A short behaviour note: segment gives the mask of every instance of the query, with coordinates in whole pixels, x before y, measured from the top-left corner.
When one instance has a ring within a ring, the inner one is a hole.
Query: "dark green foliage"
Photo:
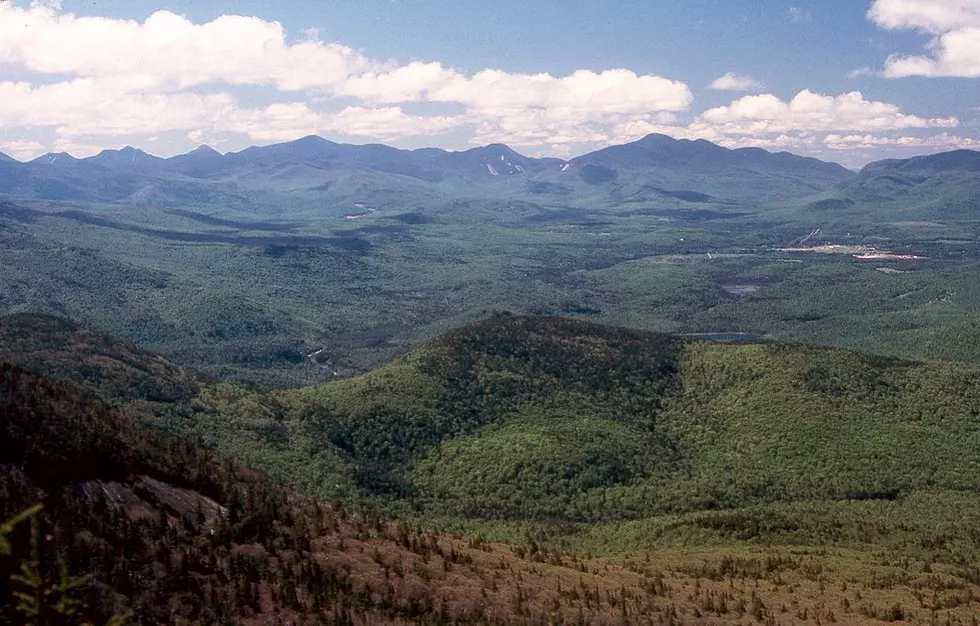
[[[918,363],[795,345],[729,345],[692,341],[554,318],[502,317],[452,332],[401,361],[359,378],[283,394],[286,413],[295,415],[324,446],[335,446],[354,468],[361,492],[396,510],[409,503],[427,515],[529,520],[608,521],[787,502],[891,500],[934,489],[980,491],[969,469],[979,443],[974,427],[980,407],[977,367],[942,363]]]
[[[590,163],[582,166],[579,170],[579,175],[582,180],[591,185],[600,185],[613,182],[618,176],[618,172],[610,168]]]
[[[980,411],[978,367],[963,364],[914,362],[797,345],[771,344],[718,344],[558,318],[502,316],[453,331],[368,375],[274,394],[204,381],[185,388],[192,399],[148,402],[128,389],[129,370],[100,357],[102,378],[88,387],[120,406],[141,410],[150,425],[189,437],[265,471],[273,477],[323,497],[342,497],[397,514],[508,520],[583,522],[638,520],[654,516],[760,506],[779,502],[902,501],[909,495],[937,490],[980,492],[971,464],[980,445],[974,424]],[[36,327],[38,345],[62,346],[49,351],[50,364],[85,363],[84,351],[96,345],[103,356],[115,355],[140,372],[152,364],[173,381],[191,381],[185,373],[151,356],[51,321]],[[26,363],[36,353],[24,338]]]
[[[161,439],[67,383],[52,381],[7,364],[0,365],[0,520],[0,561],[0,622],[14,624],[250,624],[313,623],[338,624],[548,624],[546,605],[556,618],[572,609],[574,600],[549,591],[577,573],[559,552],[516,550],[441,534],[320,503],[177,439]],[[624,583],[609,581],[625,590],[618,596],[595,597],[588,607],[602,624],[627,599]],[[617,577],[628,577],[632,595],[646,579],[612,566]],[[656,610],[633,601],[631,612]],[[525,590],[529,579],[541,581],[539,589]]]

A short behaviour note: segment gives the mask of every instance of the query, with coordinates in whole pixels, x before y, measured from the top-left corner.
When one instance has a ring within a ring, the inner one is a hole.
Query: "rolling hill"
[[[331,624],[544,624],[556,618],[608,625],[625,614],[653,619],[669,617],[671,607],[655,607],[654,600],[663,590],[662,575],[631,570],[617,564],[576,558],[549,551],[528,551],[393,523],[314,500],[270,482],[258,474],[173,439],[161,439],[67,383],[55,382],[3,363],[0,374],[0,521],[28,512],[31,520],[0,528],[0,619],[5,623],[220,624],[326,623]],[[583,575],[591,575],[588,603],[582,599],[583,586],[573,595],[562,595]]]
[[[778,502],[821,502],[904,498],[938,489],[972,494],[980,489],[969,468],[976,462],[974,425],[980,406],[977,365],[902,361],[804,345],[715,343],[554,318],[499,317],[452,332],[369,374],[335,382],[290,390],[262,392],[195,377],[153,355],[50,318],[23,315],[4,318],[0,331],[6,339],[0,357],[83,385],[121,408],[152,409],[171,418],[156,424],[187,436],[204,433],[222,452],[243,454],[253,465],[323,496],[353,498],[398,507],[407,503],[426,514],[482,519],[563,520],[572,523],[626,520],[718,509],[736,509]],[[304,456],[310,464],[306,473],[290,476],[283,463]]]
[[[955,221],[975,219],[980,203],[980,152],[969,150],[958,150],[902,160],[886,160],[868,164],[854,178],[843,183],[828,194],[827,200],[814,206],[856,218],[863,213],[882,219],[898,219]]]
[[[59,552],[71,543],[70,573],[93,572],[85,597],[89,618],[130,610],[142,621],[215,623],[223,619],[262,623],[302,617],[359,623],[545,623],[556,618],[591,623],[729,623],[750,618],[765,623],[969,622],[978,598],[976,442],[980,389],[975,365],[881,359],[838,350],[781,344],[720,344],[554,318],[499,317],[452,332],[363,377],[300,389],[267,393],[218,382],[178,369],[150,353],[52,318],[22,315],[0,321],[0,361],[20,361],[51,380],[9,364],[0,367],[0,517],[43,501],[42,527],[52,538],[41,564],[53,577]],[[315,502],[244,468],[137,426],[137,422],[205,444],[307,494],[341,498],[361,512]],[[26,558],[28,533],[14,534],[18,558]],[[455,528],[470,538],[426,529]],[[488,538],[507,539],[515,548],[486,542]],[[580,558],[590,552],[613,560]]]

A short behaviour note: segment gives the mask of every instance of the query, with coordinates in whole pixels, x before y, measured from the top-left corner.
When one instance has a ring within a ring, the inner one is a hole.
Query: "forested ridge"
[[[897,360],[795,344],[722,344],[549,317],[499,316],[453,331],[368,374],[310,387],[264,391],[220,382],[183,370],[148,352],[49,317],[24,315],[0,319],[0,360],[15,361],[51,379],[6,364],[3,368],[3,520],[41,500],[46,568],[53,577],[60,555],[73,573],[94,572],[86,603],[95,618],[131,611],[144,621],[180,623],[307,618],[356,622],[567,620],[678,623],[749,618],[762,623],[891,619],[929,624],[937,612],[952,623],[968,623],[980,597],[979,477],[980,370],[973,364]],[[594,568],[600,596],[567,587],[581,568]],[[29,523],[19,524],[15,554],[4,567],[29,557]],[[582,557],[592,554],[623,562],[625,567]],[[406,578],[390,584],[397,560]],[[604,596],[607,584],[626,591]]]

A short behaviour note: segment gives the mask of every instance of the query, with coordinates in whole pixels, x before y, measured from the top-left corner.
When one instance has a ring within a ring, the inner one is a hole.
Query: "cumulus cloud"
[[[763,88],[762,83],[747,75],[743,75],[733,72],[729,72],[724,75],[716,79],[709,85],[709,89],[725,91],[751,91]]]
[[[24,10],[8,2],[0,4],[0,57],[3,63],[20,65],[36,73],[85,77],[114,77],[118,80],[129,79],[144,84],[151,82],[162,88],[178,89],[202,84],[271,85],[286,91],[330,87],[341,83],[353,74],[371,69],[378,65],[345,46],[312,40],[288,43],[282,24],[244,16],[221,16],[206,24],[194,24],[186,18],[168,11],[157,11],[143,22],[97,17],[79,17],[35,4]]]
[[[980,2],[975,0],[875,0],[868,12],[869,19],[886,29],[916,29],[935,34],[940,34],[968,26],[980,26]]]
[[[490,114],[533,109],[537,110],[556,111],[563,115],[581,115],[587,118],[612,114],[632,114],[650,111],[677,111],[686,109],[692,101],[690,89],[683,83],[656,76],[639,76],[630,70],[618,69],[597,73],[585,70],[577,71],[566,77],[557,78],[547,74],[513,74],[496,70],[481,71],[468,79],[454,80],[429,94],[429,99],[435,101],[464,103],[476,111]]]
[[[826,136],[823,141],[824,145],[833,150],[850,150],[856,148],[879,148],[885,146],[890,146],[908,148],[927,148],[941,150],[966,149],[975,149],[980,146],[980,140],[943,133],[938,135],[922,137],[916,136],[885,137],[868,134],[862,135],[849,135],[831,134]]]
[[[581,70],[561,78],[546,74],[517,74],[494,70],[484,70],[468,76],[434,63],[414,63],[380,74],[368,73],[350,80],[342,87],[341,94],[373,103],[429,102],[461,105],[466,111],[457,121],[464,119],[476,127],[474,142],[498,141],[523,146],[554,145],[602,141],[611,126],[624,117],[648,115],[652,112],[673,112],[687,110],[693,99],[690,89],[684,83],[656,76],[642,75],[623,69],[596,72]]]
[[[599,72],[577,71],[567,76],[513,73],[490,69],[468,74],[436,63],[376,61],[344,45],[319,41],[317,31],[306,31],[301,40],[291,41],[281,24],[254,17],[222,16],[201,25],[168,11],[156,11],[144,21],[75,16],[50,3],[36,3],[25,8],[0,2],[0,66],[11,66],[61,82],[0,82],[0,128],[53,127],[59,137],[121,136],[176,131],[206,136],[240,132],[255,140],[274,141],[316,131],[379,140],[438,133],[468,125],[478,138],[510,138],[520,145],[556,144],[597,139],[622,117],[687,109],[693,99],[690,89],[680,81],[618,69]],[[241,107],[232,93],[238,86],[259,86],[275,101],[263,107]],[[407,103],[434,103],[459,109],[457,116],[409,114],[399,105]]]
[[[852,92],[834,96],[825,95],[803,90],[787,102],[771,94],[743,97],[726,106],[706,110],[692,126],[696,128],[701,127],[726,135],[762,135],[795,131],[821,132],[836,131],[889,131],[914,128],[953,127],[959,125],[956,118],[926,118],[904,113],[895,105],[883,102],[865,100],[860,92]]]
[[[980,77],[980,0],[944,0],[940,2],[933,0],[875,0],[868,13],[868,18],[882,28],[893,30],[915,30],[932,36],[924,55],[891,55],[886,61],[884,75],[891,78],[918,76]]]
[[[809,151],[818,144],[818,138],[810,133],[802,133],[798,134],[781,134],[776,136],[759,138],[747,137],[726,137],[718,140],[718,144],[733,149],[738,148],[755,147],[775,151]]]

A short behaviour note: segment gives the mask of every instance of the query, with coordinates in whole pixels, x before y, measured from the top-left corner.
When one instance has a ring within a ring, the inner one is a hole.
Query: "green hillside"
[[[370,373],[345,380],[292,390],[264,392],[194,377],[172,367],[153,373],[162,361],[146,353],[128,353],[83,331],[21,315],[0,324],[5,335],[22,337],[0,355],[54,375],[69,375],[120,406],[148,408],[153,426],[190,437],[293,485],[323,497],[339,497],[397,514],[430,518],[582,523],[611,522],[790,503],[900,501],[927,493],[972,494],[978,492],[980,367],[960,363],[899,361],[804,345],[711,343],[558,318],[501,316],[451,332]],[[47,351],[44,362],[25,346],[24,332]],[[167,385],[134,385],[135,371]],[[89,382],[71,371],[90,371],[95,362],[100,368]],[[158,389],[176,386],[182,391],[163,398]]]
[[[561,319],[504,317],[456,331],[394,363],[359,378],[279,394],[288,414],[344,451],[356,470],[360,488],[383,495],[390,489],[428,513],[485,518],[559,519],[576,522],[641,518],[661,514],[746,507],[765,503],[824,500],[893,499],[921,490],[938,489],[975,492],[980,486],[971,469],[978,461],[977,413],[980,409],[980,385],[976,366],[938,362],[916,363],[867,357],[837,350],[778,344],[722,344],[679,339]],[[395,485],[373,483],[378,472]]]
[[[549,551],[598,555],[635,564],[642,554],[690,593],[670,601],[699,607],[677,623],[695,623],[707,606],[721,619],[722,609],[697,599],[715,584],[765,585],[766,602],[811,602],[825,621],[829,602],[851,622],[886,618],[898,604],[910,622],[927,623],[935,612],[968,622],[979,580],[980,487],[980,367],[963,363],[902,361],[798,344],[756,343],[723,344],[550,317],[499,316],[448,333],[365,375],[297,389],[263,391],[220,382],[181,369],[152,354],[50,317],[21,315],[0,319],[0,361],[19,362],[43,374],[69,380],[117,411],[167,434],[178,434],[261,471],[274,481],[378,515],[469,535],[471,547],[489,538],[519,545],[516,555],[550,560]],[[104,470],[133,489],[140,471],[185,489],[197,489],[163,458],[147,457],[151,467],[125,454]],[[88,416],[80,422],[79,433],[98,428]],[[384,609],[404,617],[404,604]],[[52,473],[71,464],[72,451]],[[22,454],[21,443],[5,454]]]

